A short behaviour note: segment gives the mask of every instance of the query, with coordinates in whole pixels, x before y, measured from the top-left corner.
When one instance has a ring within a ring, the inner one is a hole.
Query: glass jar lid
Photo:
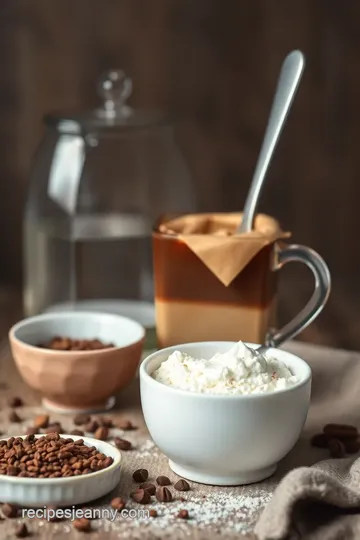
[[[55,113],[46,115],[45,122],[50,125],[55,126],[60,132],[75,133],[105,130],[112,130],[135,127],[149,127],[169,123],[169,118],[163,113],[155,110],[134,110],[126,103],[132,92],[132,80],[122,70],[110,70],[102,75],[99,80],[97,86],[99,95],[102,101],[101,106],[95,110],[75,113]]]

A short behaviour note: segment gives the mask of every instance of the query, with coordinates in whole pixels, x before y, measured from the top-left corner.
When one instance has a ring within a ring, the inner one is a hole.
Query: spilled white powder
[[[220,491],[216,493],[210,493],[205,496],[191,492],[183,493],[185,501],[176,500],[170,503],[160,503],[155,500],[149,505],[137,505],[129,500],[126,508],[135,510],[155,509],[159,515],[155,518],[148,518],[140,517],[136,519],[124,519],[119,516],[114,522],[101,520],[96,526],[100,526],[101,530],[105,532],[113,531],[130,532],[140,528],[143,532],[147,531],[155,534],[157,529],[161,536],[165,533],[170,537],[181,530],[188,535],[193,528],[209,532],[209,539],[212,531],[227,533],[246,534],[252,530],[259,513],[271,498],[271,494],[260,490],[257,495],[251,496],[230,494],[226,491]],[[186,509],[190,515],[188,521],[176,517],[181,509]]]

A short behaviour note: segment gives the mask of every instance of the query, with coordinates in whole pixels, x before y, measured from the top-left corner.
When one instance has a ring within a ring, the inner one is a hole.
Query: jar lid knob
[[[100,78],[98,82],[98,92],[103,102],[102,108],[98,111],[100,115],[109,118],[113,118],[120,114],[123,115],[129,115],[131,112],[131,108],[124,104],[132,92],[132,80],[121,70],[111,70],[104,73]]]

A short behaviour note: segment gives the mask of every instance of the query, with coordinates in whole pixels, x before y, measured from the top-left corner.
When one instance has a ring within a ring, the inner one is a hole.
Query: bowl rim
[[[36,478],[0,475],[0,486],[1,482],[20,483],[25,482],[31,484],[44,484],[44,485],[52,483],[63,484],[84,480],[90,478],[94,478],[109,471],[113,471],[113,472],[121,466],[122,456],[121,452],[113,445],[105,441],[102,441],[88,437],[81,437],[75,438],[74,435],[68,434],[59,434],[59,436],[63,438],[70,438],[74,441],[82,439],[87,446],[94,446],[101,452],[96,445],[100,443],[112,449],[116,455],[112,464],[107,468],[84,475],[80,475],[68,477],[52,478]],[[0,438],[0,440],[7,440],[18,437],[25,439],[28,435],[14,435],[6,438]],[[46,434],[34,434],[35,438],[38,438],[46,436]]]
[[[45,352],[52,355],[54,354],[67,356],[71,353],[78,355],[87,355],[89,356],[103,354],[109,352],[109,351],[124,350],[144,341],[146,333],[145,327],[133,319],[125,316],[110,313],[86,311],[63,311],[65,312],[53,313],[46,313],[22,319],[14,324],[10,329],[8,333],[9,340],[17,343],[29,349]],[[16,332],[28,324],[54,319],[66,319],[67,317],[80,318],[85,316],[118,319],[119,323],[123,321],[129,322],[138,327],[140,337],[131,341],[128,345],[110,347],[96,350],[74,351],[67,351],[52,349],[42,348],[35,345],[29,344],[17,337]]]
[[[163,391],[172,394],[177,394],[178,396],[212,400],[240,400],[240,401],[276,399],[277,396],[288,394],[311,383],[312,377],[312,371],[308,363],[298,356],[282,349],[268,348],[276,358],[276,350],[293,359],[305,368],[307,374],[302,377],[300,381],[289,387],[271,392],[267,393],[241,394],[221,394],[203,393],[185,390],[166,385],[156,380],[147,371],[148,364],[158,355],[168,351],[170,353],[188,346],[214,345],[220,343],[228,343],[229,347],[233,346],[238,342],[222,341],[205,341],[186,343],[160,349],[150,354],[141,362],[139,370],[140,381],[150,386],[155,391]],[[256,348],[262,346],[259,344],[255,344],[248,342],[243,342],[248,346]]]

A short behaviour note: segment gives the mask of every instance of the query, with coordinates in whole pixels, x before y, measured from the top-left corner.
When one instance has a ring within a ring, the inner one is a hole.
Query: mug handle
[[[277,348],[284,342],[291,339],[297,335],[313,322],[323,309],[328,299],[331,289],[331,278],[329,270],[325,262],[319,254],[310,248],[303,246],[294,244],[279,250],[275,267],[275,271],[280,270],[286,263],[293,262],[300,262],[306,265],[313,273],[315,280],[315,286],[313,294],[310,300],[295,318],[279,330],[270,330],[266,336],[265,345],[269,347]]]

